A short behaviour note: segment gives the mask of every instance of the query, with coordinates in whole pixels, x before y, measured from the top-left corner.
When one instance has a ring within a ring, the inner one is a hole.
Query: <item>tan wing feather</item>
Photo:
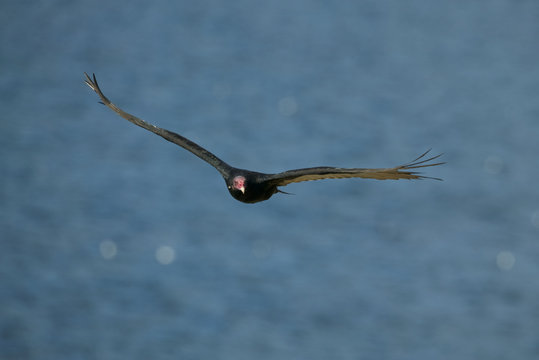
[[[426,159],[421,160],[430,150],[430,149],[409,163],[391,168],[377,168],[373,169],[367,168],[348,168],[318,167],[292,170],[273,175],[273,182],[278,186],[284,186],[291,183],[315,180],[328,179],[353,178],[359,178],[383,180],[416,179],[421,179],[428,178],[438,180],[442,179],[420,175],[418,172],[410,170],[421,168],[441,165],[445,162],[432,163],[428,163],[440,157],[442,154]]]

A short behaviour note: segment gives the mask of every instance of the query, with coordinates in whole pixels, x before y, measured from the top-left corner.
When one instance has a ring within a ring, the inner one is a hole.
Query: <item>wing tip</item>
[[[439,154],[425,159],[425,157],[432,149],[432,147],[410,162],[399,167],[398,166],[398,170],[402,170],[417,169],[421,168],[437,166],[446,164],[446,161],[432,163],[428,163],[439,158],[445,154],[443,153]],[[418,179],[420,180],[425,179],[429,179],[434,180],[443,181],[443,179],[437,177],[425,176],[418,172],[408,172],[404,171],[400,174],[405,174],[412,175],[407,179]]]

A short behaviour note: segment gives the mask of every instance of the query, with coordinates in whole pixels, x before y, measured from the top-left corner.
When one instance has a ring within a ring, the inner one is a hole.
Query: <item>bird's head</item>
[[[233,177],[228,185],[228,188],[231,193],[235,193],[239,195],[238,192],[241,192],[242,195],[244,195],[246,190],[246,178],[243,176],[240,175]]]

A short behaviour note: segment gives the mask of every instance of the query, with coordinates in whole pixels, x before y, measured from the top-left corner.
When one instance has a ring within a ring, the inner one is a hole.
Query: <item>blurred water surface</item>
[[[0,228],[0,359],[536,359],[539,355],[539,196],[537,191],[539,140],[539,2],[499,0],[466,2],[403,1],[178,1],[19,1],[0,4],[0,105]],[[235,166],[268,172],[311,166],[387,167],[411,160],[429,147],[444,154],[447,165],[427,172],[446,181],[390,182],[347,180],[294,184],[267,202],[249,206],[231,199],[218,172],[189,153],[127,122],[97,103],[97,97],[83,83],[83,72],[95,72],[106,95],[119,105],[153,123],[191,138]]]

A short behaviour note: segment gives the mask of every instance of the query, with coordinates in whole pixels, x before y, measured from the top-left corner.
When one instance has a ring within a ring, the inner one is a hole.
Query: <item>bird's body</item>
[[[236,168],[231,166],[207,150],[188,139],[176,133],[155,126],[122,110],[105,97],[98,85],[95,75],[91,78],[85,73],[87,85],[98,94],[104,104],[125,119],[132,123],[156,134],[184,148],[216,168],[223,177],[230,193],[236,200],[246,203],[254,203],[267,200],[276,193],[283,192],[277,187],[286,185],[295,182],[333,178],[366,178],[382,180],[391,179],[395,180],[402,179],[416,179],[431,178],[417,174],[413,169],[440,165],[444,163],[431,163],[441,155],[425,159],[424,158],[428,151],[409,163],[391,168],[370,169],[366,168],[351,168],[317,167],[292,170],[274,174],[268,174]]]
[[[225,177],[230,194],[237,200],[246,203],[254,203],[267,200],[274,194],[278,192],[277,186],[267,181],[268,174],[260,173],[242,169],[234,169],[228,181]]]

